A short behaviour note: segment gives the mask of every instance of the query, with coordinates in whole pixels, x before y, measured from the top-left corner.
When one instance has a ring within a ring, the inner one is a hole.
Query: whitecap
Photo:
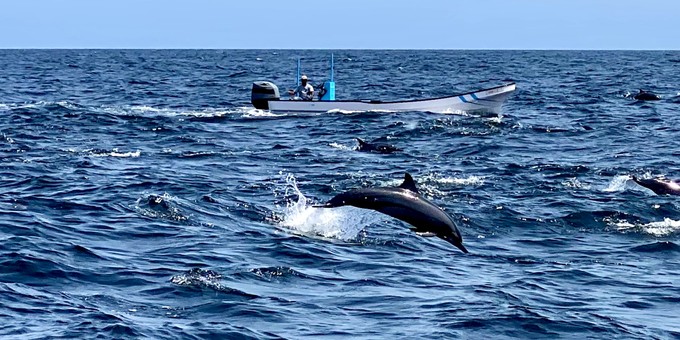
[[[634,224],[624,220],[620,221],[612,222],[616,227],[618,231],[623,231],[638,230],[644,233],[659,237],[667,236],[680,231],[680,221],[667,218],[662,221],[652,222],[644,224]]]
[[[676,232],[680,231],[680,221],[676,220],[673,220],[669,218],[665,218],[663,221],[653,222],[643,225],[642,226],[642,230],[646,233],[656,236],[664,236],[672,234]]]
[[[94,157],[108,157],[129,158],[133,158],[140,157],[141,153],[141,150],[126,152],[120,152],[117,148],[113,148],[110,152],[104,152],[97,150],[83,150],[89,154]]]
[[[583,189],[588,190],[592,187],[590,185],[586,184],[583,183],[576,178],[571,178],[561,183],[563,184],[562,185],[568,188]]]
[[[354,150],[354,147],[350,147],[345,145],[334,142],[330,142],[332,143],[327,144],[333,148],[343,150]]]
[[[485,181],[485,177],[471,175],[463,178],[449,177],[443,177],[434,179],[435,182],[446,184],[453,184],[463,186],[483,185]]]

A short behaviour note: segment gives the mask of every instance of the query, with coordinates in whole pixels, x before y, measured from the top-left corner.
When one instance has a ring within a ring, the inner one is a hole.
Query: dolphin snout
[[[469,253],[462,243],[462,240],[456,239],[449,235],[442,237],[442,238],[456,247],[465,253]]]

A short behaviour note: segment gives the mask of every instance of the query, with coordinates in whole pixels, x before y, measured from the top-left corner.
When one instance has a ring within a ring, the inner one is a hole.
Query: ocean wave
[[[669,219],[671,218],[664,218],[664,220],[655,222],[645,223],[634,223],[624,220],[612,221],[611,223],[615,226],[618,231],[627,232],[640,232],[658,237],[663,237],[675,234],[680,232],[680,221]]]
[[[234,288],[229,287],[222,282],[223,276],[220,274],[212,270],[199,268],[194,268],[186,272],[174,276],[169,280],[172,283],[179,286],[184,286],[197,289],[207,289],[218,292],[246,298],[257,298],[257,295],[247,293]]]
[[[637,246],[632,248],[631,250],[636,252],[649,253],[680,253],[680,245],[669,241],[665,241],[663,242],[656,242],[648,244]]]
[[[9,85],[0,87],[0,219],[0,338],[360,338],[677,338],[678,248],[680,202],[672,195],[652,195],[628,177],[674,176],[678,157],[677,88],[680,70],[667,60],[680,60],[676,51],[555,51],[335,50],[339,98],[403,98],[440,93],[460,93],[510,78],[521,80],[500,115],[412,112],[274,113],[256,110],[248,103],[253,80],[293,81],[294,61],[303,56],[306,71],[316,78],[326,75],[328,50],[0,50],[0,80]],[[406,171],[412,174],[423,195],[451,213],[472,253],[464,256],[441,239],[420,237],[404,222],[374,211],[348,207],[327,210],[313,207],[346,190],[401,185]],[[354,137],[380,137],[396,144],[405,151],[388,156],[354,152]],[[641,104],[622,97],[648,79],[665,100]],[[389,84],[364,89],[364,84]]]
[[[114,148],[110,150],[92,149],[87,149],[82,151],[90,156],[97,157],[105,157],[126,158],[135,158],[141,156],[141,150],[126,152],[119,152],[118,148]]]

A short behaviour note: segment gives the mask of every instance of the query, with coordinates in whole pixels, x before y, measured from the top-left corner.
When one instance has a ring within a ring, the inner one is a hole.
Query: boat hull
[[[516,88],[515,82],[505,85],[462,94],[438,98],[386,102],[362,100],[346,101],[339,100],[333,101],[310,101],[288,100],[273,100],[268,102],[270,112],[285,112],[314,113],[334,111],[349,112],[380,111],[391,112],[420,111],[440,113],[460,113],[485,112],[499,114],[503,104]]]

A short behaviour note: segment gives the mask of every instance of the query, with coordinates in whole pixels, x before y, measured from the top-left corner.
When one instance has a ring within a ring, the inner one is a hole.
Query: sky
[[[314,1],[272,0],[0,0],[0,48],[117,48],[150,49],[162,48],[213,49],[565,49],[680,50],[680,0],[481,0],[469,1],[447,0],[320,0]]]

